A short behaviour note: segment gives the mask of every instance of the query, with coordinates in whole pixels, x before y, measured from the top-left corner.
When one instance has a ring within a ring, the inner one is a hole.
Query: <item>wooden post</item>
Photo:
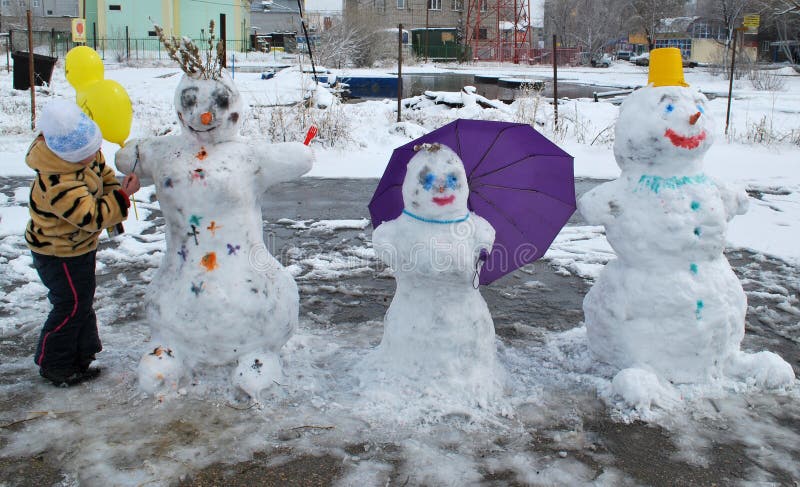
[[[732,54],[730,71],[729,90],[727,105],[726,119],[725,130],[725,134],[727,137],[728,133],[731,107],[732,93],[732,89],[734,77],[735,60],[736,50],[736,41],[738,34],[738,29],[735,29],[733,33],[732,40]]]
[[[226,14],[220,12],[219,17],[220,27],[219,31],[220,35],[220,41],[222,44],[222,53],[221,57],[220,62],[223,68],[227,68],[227,56],[226,43],[227,39],[226,30]]]
[[[399,23],[398,28],[398,81],[397,104],[397,123],[401,122],[401,110],[403,91],[402,71],[403,55],[402,48],[403,50],[403,25]]]
[[[36,115],[35,98],[35,86],[33,42],[32,29],[32,12],[28,8],[27,13],[28,43],[29,59],[29,78],[31,97],[31,130],[35,130],[35,119]]]
[[[558,92],[557,88],[558,84],[557,69],[557,38],[555,33],[552,38],[552,48],[553,50],[552,54],[553,64],[553,88],[554,110],[554,131],[557,127],[558,123]]]

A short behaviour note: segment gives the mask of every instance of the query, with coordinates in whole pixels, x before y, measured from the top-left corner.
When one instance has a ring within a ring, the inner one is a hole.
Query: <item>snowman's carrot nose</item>
[[[203,125],[208,125],[212,122],[213,118],[212,114],[209,112],[205,112],[200,115],[200,120]]]
[[[701,111],[700,113],[699,111],[694,114],[690,116],[689,121],[691,125],[694,125],[700,117],[701,115]]]

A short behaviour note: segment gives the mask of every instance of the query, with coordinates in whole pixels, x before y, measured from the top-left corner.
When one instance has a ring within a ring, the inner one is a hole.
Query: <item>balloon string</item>
[[[135,218],[138,222],[139,219],[138,214],[138,210],[136,204],[136,200],[132,194],[130,198],[134,211]],[[139,149],[138,144],[135,147],[136,158],[133,166],[131,172],[133,174],[139,162]]]

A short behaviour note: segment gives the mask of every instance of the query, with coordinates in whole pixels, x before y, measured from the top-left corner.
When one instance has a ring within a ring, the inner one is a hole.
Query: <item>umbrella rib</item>
[[[493,147],[497,142],[500,137],[505,131],[516,127],[520,125],[511,125],[513,126],[506,127],[497,132],[494,139],[482,156],[478,162],[471,170],[467,178],[471,178],[474,173],[478,168],[484,161],[486,157],[490,152]]]
[[[492,170],[486,173],[476,176],[473,180],[477,181],[481,178],[494,174],[507,168],[513,166],[537,155],[538,154],[527,154],[521,158],[510,163],[506,165]],[[472,172],[470,175],[471,176]]]
[[[566,202],[559,199],[552,195],[536,189],[530,188],[519,188],[507,186],[498,185],[494,184],[480,184],[479,187],[483,187],[500,189],[518,191],[531,192],[540,194],[560,203],[567,205],[571,207],[575,206],[569,202]],[[476,191],[473,187],[472,189]]]
[[[526,237],[519,229],[514,221],[503,211],[498,207],[491,201],[484,196],[480,191],[474,190],[473,189],[472,193],[484,200],[488,204],[495,209],[497,213],[503,216],[506,220],[521,236]]]

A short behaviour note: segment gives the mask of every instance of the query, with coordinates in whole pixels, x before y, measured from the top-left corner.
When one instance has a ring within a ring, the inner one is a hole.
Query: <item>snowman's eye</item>
[[[457,176],[454,174],[449,174],[447,177],[446,184],[449,189],[456,189],[456,187],[458,180]]]
[[[197,103],[197,88],[188,88],[182,92],[181,97],[181,104],[184,109],[190,109],[194,107]]]
[[[671,104],[667,104],[665,108],[665,113],[669,113],[673,112],[675,108],[673,104],[669,103]]]
[[[432,188],[435,181],[435,174],[429,171],[423,171],[420,175],[419,180],[425,190],[428,191]]]
[[[704,114],[704,108],[699,104],[696,106],[698,110],[701,114]]]
[[[217,90],[212,93],[212,97],[216,106],[222,109],[227,109],[229,105],[229,95],[227,91],[223,90]]]

